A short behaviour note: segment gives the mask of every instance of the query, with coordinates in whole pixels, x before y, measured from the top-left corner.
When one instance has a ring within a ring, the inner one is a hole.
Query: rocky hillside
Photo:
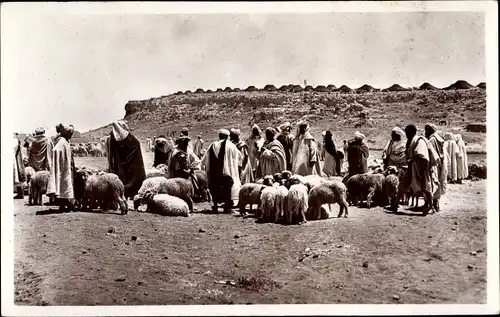
[[[321,131],[331,129],[338,143],[348,138],[357,130],[362,131],[368,138],[373,148],[383,148],[392,128],[397,125],[404,126],[412,122],[420,128],[427,122],[432,122],[441,126],[443,131],[454,130],[463,130],[464,137],[470,146],[484,147],[485,133],[465,132],[465,126],[470,123],[484,124],[486,120],[486,95],[484,89],[473,88],[461,90],[422,90],[352,93],[305,91],[297,92],[268,91],[206,92],[170,95],[139,101],[130,101],[125,106],[125,117],[138,138],[162,134],[178,135],[179,130],[183,127],[189,127],[191,136],[202,132],[204,140],[211,141],[216,138],[216,130],[222,127],[241,127],[245,137],[250,131],[250,126],[256,122],[262,127],[275,126],[285,121],[295,122],[300,119],[306,119],[311,123],[313,135],[321,140]],[[110,125],[83,134],[84,136],[97,138],[110,132]]]

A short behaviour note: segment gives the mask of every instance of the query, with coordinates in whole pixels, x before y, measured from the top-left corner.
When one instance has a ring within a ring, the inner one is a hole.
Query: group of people
[[[310,131],[310,125],[304,120],[297,123],[295,136],[291,134],[292,126],[288,121],[275,128],[269,127],[263,131],[258,125],[253,125],[250,136],[244,141],[240,129],[219,129],[217,140],[204,149],[204,141],[200,135],[192,142],[187,128],[182,129],[179,136],[175,141],[162,135],[147,140],[147,147],[154,150],[154,167],[164,163],[168,169],[168,177],[191,178],[196,189],[196,178],[192,177],[197,169],[206,171],[209,189],[215,202],[224,202],[224,210],[229,210],[238,199],[239,188],[244,184],[265,176],[280,173],[286,170],[299,175],[342,176],[346,179],[354,175],[368,172],[369,149],[363,134],[357,131],[352,140],[344,141],[343,150],[337,150],[331,131],[324,131],[322,150]],[[384,167],[408,168],[404,180],[406,186],[413,193],[424,197],[424,214],[431,210],[440,211],[439,199],[446,191],[447,182],[460,182],[468,176],[465,144],[461,136],[447,133],[442,137],[437,133],[435,124],[426,124],[424,136],[418,134],[415,125],[407,125],[404,131],[398,127],[392,128],[391,137],[383,151],[382,158]],[[75,171],[74,161],[69,142],[74,131],[73,125],[58,124],[56,128],[57,135],[55,139],[46,138],[44,129],[37,129],[28,151],[28,163],[35,171],[46,170],[50,171],[47,196],[59,199],[61,209],[72,209],[73,189],[73,179]],[[117,174],[125,186],[125,196],[130,199],[136,194],[146,176],[140,142],[131,133],[125,121],[115,121],[107,139],[108,171]],[[25,166],[21,153],[21,142],[15,134],[14,183],[18,199],[24,197],[22,187],[26,185]],[[231,189],[225,193],[220,192],[229,181]],[[320,167],[320,160],[324,161],[323,168]]]

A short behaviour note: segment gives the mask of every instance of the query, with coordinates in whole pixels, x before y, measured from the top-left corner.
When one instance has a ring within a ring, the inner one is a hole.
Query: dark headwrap
[[[272,128],[273,127],[269,127],[265,129],[266,140],[269,139],[270,139],[274,140],[276,137],[277,133],[276,129]]]
[[[331,155],[335,158],[336,158],[337,154],[336,148],[333,140],[331,131],[326,131],[325,138],[325,150]]]

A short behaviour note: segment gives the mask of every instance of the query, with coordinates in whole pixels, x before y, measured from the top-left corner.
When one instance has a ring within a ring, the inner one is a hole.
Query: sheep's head
[[[274,182],[274,180],[273,176],[269,175],[267,175],[264,177],[263,184],[266,186],[272,186]]]
[[[273,177],[274,181],[274,182],[281,183],[282,177],[282,173],[275,173]]]
[[[393,174],[394,175],[398,174],[398,169],[394,166],[391,166],[387,167],[387,168],[384,173],[386,176],[389,175]]]
[[[291,177],[292,175],[292,173],[290,171],[286,170],[282,172],[281,175],[282,179],[285,180]]]
[[[167,165],[165,164],[161,164],[157,165],[156,169],[160,171],[165,172],[167,171]]]
[[[300,175],[292,175],[285,181],[285,185],[289,190],[291,186],[299,184],[304,184],[306,183],[304,177]]]
[[[155,193],[151,191],[146,191],[146,192],[143,197],[143,201],[147,202],[152,201],[155,195]],[[134,201],[135,203],[135,200]]]
[[[134,210],[137,211],[140,206],[143,202],[144,201],[144,197],[140,197],[139,195],[135,195],[133,199],[134,206]],[[152,193],[148,191],[147,193]]]

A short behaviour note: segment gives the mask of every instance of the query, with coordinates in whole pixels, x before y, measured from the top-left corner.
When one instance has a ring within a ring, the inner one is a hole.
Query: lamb
[[[279,222],[280,220],[284,220],[286,212],[286,200],[289,192],[287,187],[283,185],[280,185],[277,189],[276,193],[275,206],[275,222]]]
[[[156,194],[150,191],[147,191],[143,198],[147,205],[147,211],[149,212],[166,216],[181,216],[188,217],[190,212],[188,205],[183,199],[173,196],[166,194]]]
[[[309,200],[308,200],[310,211],[310,219],[313,220],[326,219],[329,217],[327,213],[325,214],[321,214],[321,206],[324,204],[333,204],[338,203],[340,207],[340,211],[337,217],[341,217],[344,213],[344,217],[348,218],[347,188],[341,181],[335,180],[329,180],[331,181],[326,181],[319,185],[314,186],[309,192]]]
[[[122,182],[116,174],[106,173],[103,175],[90,175],[86,182],[84,194],[82,199],[83,209],[88,209],[90,203],[90,209],[95,209],[99,204],[102,210],[107,210],[116,204],[120,205],[121,214],[124,215],[128,213],[128,208],[124,194],[125,192],[124,186]]]
[[[383,182],[383,189],[384,197],[387,197],[391,207],[390,207],[392,211],[397,212],[398,206],[398,200],[400,188],[400,182],[398,173],[397,168],[393,166],[389,166],[385,172],[386,176]]]
[[[211,196],[208,187],[208,182],[207,177],[205,172],[200,170],[195,170],[194,173],[195,178],[196,176],[197,190],[194,191],[194,195],[193,200],[196,202],[201,202],[206,201],[211,202]]]
[[[366,198],[368,208],[371,207],[373,198],[377,198],[379,199],[383,198],[383,182],[386,177],[382,174],[374,174],[366,173],[364,174],[359,174],[352,176],[347,180],[346,184],[348,192],[348,201],[352,204],[356,205],[362,199]]]
[[[290,171],[286,170],[282,172],[281,175],[282,180],[285,180],[291,177],[292,175],[292,173]]]
[[[266,175],[263,179],[262,184],[266,186],[273,186],[274,182],[274,180],[273,176],[269,175]]]
[[[242,217],[246,217],[246,213],[245,209],[246,205],[250,205],[250,212],[252,212],[252,205],[259,205],[261,201],[260,199],[263,189],[267,187],[264,185],[253,183],[247,183],[242,185],[239,191],[239,210]]]
[[[263,189],[261,193],[260,199],[261,217],[256,221],[261,222],[269,222],[272,220],[272,216],[275,215],[275,204],[276,200],[277,188],[272,186],[268,186]]]
[[[282,173],[275,173],[273,176],[274,183],[276,183],[281,184],[283,179]]]
[[[29,204],[42,205],[42,195],[47,193],[47,187],[50,175],[50,171],[37,171],[31,178],[29,184]]]
[[[291,224],[297,221],[299,225],[307,222],[305,215],[309,207],[308,202],[308,188],[303,184],[292,184],[289,189],[286,201],[287,203],[285,211],[285,224]]]
[[[142,185],[137,194],[134,198],[134,209],[137,211],[139,207],[142,203],[146,192],[150,191],[156,194],[168,194],[180,198],[186,202],[189,207],[189,211],[192,212],[193,210],[193,202],[192,198],[194,194],[194,190],[191,181],[183,178],[174,178],[168,179],[161,176],[149,178],[144,180]]]
[[[286,198],[286,214],[285,221],[287,224],[291,224],[298,221],[298,224],[303,224],[307,222],[306,217],[306,213],[309,208],[308,189],[306,185],[298,183],[298,184],[291,185]]]

